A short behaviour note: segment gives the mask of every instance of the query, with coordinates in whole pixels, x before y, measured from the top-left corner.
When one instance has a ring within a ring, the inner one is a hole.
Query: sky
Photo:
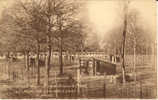
[[[2,12],[2,11],[6,8],[12,5],[15,0],[0,0],[0,16]]]
[[[119,22],[120,16],[120,11],[122,10],[119,10],[120,6],[120,3],[115,0],[105,0],[99,1],[93,0],[89,0],[87,3],[87,11],[90,22],[93,23],[92,26],[93,27],[95,28],[99,37],[102,38],[108,33],[108,31],[119,24],[120,24],[120,20]],[[154,2],[151,0],[132,0],[129,6],[130,9],[134,9],[138,10],[141,22],[145,25],[146,28],[150,28],[152,32],[151,34],[154,35],[156,32],[156,2]]]
[[[120,24],[120,5],[119,0],[87,0],[86,3],[85,10],[83,14],[83,17],[87,17],[85,19],[91,23],[90,25],[95,31],[99,38],[99,40],[102,40],[108,33],[108,31]],[[130,6],[128,6],[132,9],[134,9],[138,10],[142,23],[145,27],[150,29],[151,31],[150,35],[151,34],[152,35],[156,34],[156,4],[155,0],[131,0]],[[0,17],[2,12],[4,8],[11,6],[14,2],[16,0],[0,0]]]

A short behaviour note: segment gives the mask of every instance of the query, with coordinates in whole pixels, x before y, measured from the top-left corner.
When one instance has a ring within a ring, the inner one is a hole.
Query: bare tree
[[[56,4],[60,6],[57,6],[55,10],[57,19],[57,23],[58,35],[57,37],[59,42],[59,53],[60,51],[59,57],[60,69],[60,73],[62,76],[63,72],[63,59],[62,57],[63,53],[62,55],[63,47],[63,39],[67,37],[68,33],[67,30],[71,27],[72,27],[74,20],[75,22],[75,17],[74,17],[77,12],[77,5],[74,3],[77,3],[73,1],[75,0],[60,0],[56,1]]]
[[[37,74],[37,84],[40,84],[40,75],[39,60],[40,44],[40,43],[43,38],[42,34],[45,32],[45,27],[42,23],[44,22],[37,16],[38,14],[37,10],[38,6],[39,5],[36,5],[33,1],[31,5],[30,3],[32,2],[27,3],[29,2],[18,2],[11,8],[13,8],[10,12],[10,17],[11,15],[13,20],[15,24],[15,25],[19,27],[16,31],[18,34],[15,35],[18,36],[19,36],[24,39],[25,38],[29,39],[33,41],[35,41],[36,47],[36,52],[37,56],[36,58]],[[27,56],[29,52],[26,50]]]
[[[125,72],[125,44],[126,40],[127,28],[127,22],[128,24],[127,20],[128,8],[129,4],[129,0],[127,1],[125,1],[124,10],[124,15],[123,26],[124,24],[123,29],[123,36],[122,49],[122,75],[123,79],[122,77],[123,80],[122,80],[124,84],[126,81],[125,75],[126,77]]]
[[[23,24],[18,24],[13,17],[12,12],[13,8],[12,10],[10,9],[5,9],[3,13],[2,14],[1,26],[2,30],[1,29],[1,33],[3,30],[3,44],[5,51],[12,52],[14,52],[15,55],[17,52],[21,52],[24,53],[25,57],[26,57],[25,62],[25,66],[27,73],[29,70],[29,53],[30,51],[34,51],[35,47],[34,49],[34,44],[35,44],[33,39],[31,38],[30,37],[30,36],[25,34],[26,32],[26,30],[25,30],[21,27],[18,26]],[[2,28],[2,27],[6,27],[4,28]]]
[[[128,30],[127,41],[134,40],[130,42],[132,43],[130,43],[128,42],[127,47],[129,47],[128,43],[129,44],[131,44],[130,46],[133,45],[133,63],[135,80],[136,82],[136,62],[137,54],[146,54],[147,51],[146,48],[149,48],[148,44],[150,44],[152,42],[151,39],[152,41],[151,37],[148,32],[150,31],[148,29],[144,29],[143,26],[143,24],[140,24],[140,18],[139,13],[136,9],[132,9],[132,11],[131,9],[128,15]],[[145,51],[144,50],[146,51],[144,52],[143,53],[138,51],[138,48],[141,48],[141,51]]]
[[[137,19],[138,21],[138,13],[136,12],[130,12],[128,15],[128,33],[132,35],[134,35],[129,37],[132,38],[133,37],[133,57],[134,55],[133,60],[134,74],[135,78],[134,79],[136,82],[136,45],[137,41],[136,40],[138,36],[135,34],[139,34],[138,31],[139,26],[137,25],[138,23]]]
[[[126,77],[125,72],[125,53],[126,43],[126,39],[128,24],[128,12],[129,8],[130,0],[124,0],[119,2],[120,4],[119,5],[121,8],[121,12],[122,26],[121,31],[122,29],[122,38],[121,36],[122,41],[121,44],[122,44],[121,48],[121,52],[122,64],[122,82],[125,83],[126,83],[126,79],[125,75]]]
[[[142,26],[139,21],[140,18],[139,13],[136,9],[131,9],[129,5],[132,2],[126,1],[122,1],[123,3],[122,16],[121,15],[122,20],[122,24],[117,28],[117,27],[109,31],[109,35],[108,39],[110,40],[104,40],[110,45],[111,50],[116,48],[116,49],[120,51],[122,60],[122,75],[123,83],[127,82],[126,81],[125,72],[126,72],[125,68],[125,53],[128,54],[133,54],[134,56],[134,60],[133,58],[134,64],[134,73],[136,73],[136,56],[137,54],[141,54],[140,50],[141,51],[143,51],[144,48],[146,48],[144,44],[149,42],[151,37],[150,38],[149,34],[148,35],[149,30],[143,28],[143,24]],[[135,81],[136,79],[136,74],[135,75]],[[130,48],[133,47],[133,49]],[[147,38],[148,36],[149,38]]]

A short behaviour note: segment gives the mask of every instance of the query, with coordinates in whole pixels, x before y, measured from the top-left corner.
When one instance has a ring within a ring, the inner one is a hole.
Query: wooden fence
[[[87,91],[88,89],[87,96],[89,98],[147,98],[145,99],[150,98],[150,99],[152,98],[156,98],[156,95],[154,93],[154,86],[147,86],[144,84],[140,82],[139,82],[135,84],[127,83],[126,85],[118,84],[108,84],[104,83],[100,84],[97,86],[92,87],[92,86],[87,85]]]
[[[111,85],[104,86],[106,91],[104,92],[106,93],[105,96],[106,98],[110,98],[114,97],[117,98],[115,97],[124,98],[151,98],[155,97],[151,94],[153,94],[152,88],[154,87],[150,86],[146,86],[142,83],[140,82],[136,84],[119,85],[113,86],[115,85],[109,86]]]
[[[148,86],[142,83],[143,82],[131,83],[127,83],[126,85],[118,84],[106,84],[106,82],[102,81],[103,82],[97,81],[94,83],[89,83],[85,85],[80,85],[80,92],[78,92],[78,86],[76,85],[49,85],[48,92],[49,90],[49,94],[45,94],[45,87],[41,86],[32,87],[28,88],[24,88],[23,86],[23,89],[19,88],[20,87],[14,88],[14,92],[15,92],[20,95],[22,93],[28,93],[33,95],[35,99],[36,98],[138,98],[136,99],[141,98],[147,99],[156,98],[156,96],[154,93],[154,87],[152,86]]]
[[[58,79],[56,77],[54,80],[55,84],[53,84],[49,85],[48,91],[50,95],[53,98],[71,98],[71,97],[75,98],[79,97],[90,98],[127,98],[151,98],[155,96],[153,94],[152,96],[153,90],[151,90],[155,87],[147,86],[146,86],[142,83],[141,82],[136,84],[127,84],[124,86],[120,84],[106,84],[106,82],[99,82],[101,81],[94,82],[84,85],[80,84],[80,88],[79,89],[78,85],[58,85],[57,83]],[[12,70],[9,70],[6,63],[4,63],[0,65],[0,71],[9,75],[13,77],[14,80],[19,79],[23,80],[23,79],[27,78],[25,76],[25,72],[22,67],[21,69],[16,69],[16,66],[12,66]],[[37,88],[33,89],[31,86],[32,90],[26,90],[26,91],[39,92],[38,95],[44,94],[44,87]],[[137,58],[141,61],[140,64],[152,59],[149,59],[148,56],[141,56]],[[129,56],[129,59],[126,60],[131,61],[132,61],[133,58]],[[142,60],[142,59],[146,59],[147,60]],[[32,72],[32,73],[36,73],[37,72]],[[32,75],[31,73],[29,74]],[[30,93],[32,92],[28,92]],[[48,96],[47,94],[46,96]],[[78,92],[79,91],[81,92]]]
[[[153,63],[154,59],[154,55],[136,55],[136,59],[135,57],[136,61],[136,65],[140,66],[147,65],[151,65]],[[126,55],[125,58],[125,64],[128,65],[133,65],[134,57],[133,55]]]
[[[71,85],[73,86],[69,85],[52,85],[50,86],[49,87],[49,94],[52,94],[52,97],[54,94],[55,98],[75,98],[80,97],[84,97],[87,95],[85,95],[87,91],[87,86],[85,85],[80,85],[79,89],[77,85]],[[80,91],[77,90],[80,89]]]

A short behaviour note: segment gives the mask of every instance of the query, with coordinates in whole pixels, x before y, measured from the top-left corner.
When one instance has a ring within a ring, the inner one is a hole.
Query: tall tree
[[[122,42],[122,55],[121,53],[122,61],[122,79],[124,80],[122,80],[124,84],[126,81],[125,75],[126,77],[125,72],[125,44],[126,40],[127,28],[127,20],[128,10],[129,4],[129,0],[126,1],[123,2],[125,2],[123,10],[124,13],[123,18],[123,28],[122,37],[123,35]]]
[[[16,2],[12,7],[11,11],[9,12],[11,13],[9,13],[13,20],[16,26],[20,27],[16,30],[17,32],[16,36],[18,36],[23,37],[24,41],[26,37],[28,39],[33,41],[34,41],[34,42],[36,46],[36,52],[37,56],[36,58],[37,74],[37,84],[40,84],[40,76],[39,59],[40,42],[43,38],[43,34],[45,30],[45,26],[42,24],[43,22],[38,16],[37,17],[38,13],[36,10],[38,7],[38,5],[35,5],[34,2],[31,4],[27,2]],[[26,50],[27,51],[27,55],[28,55],[28,51]]]
[[[73,0],[58,0],[57,2],[56,0],[56,5],[58,5],[55,10],[56,15],[57,19],[57,24],[58,34],[57,38],[59,42],[59,54],[60,52],[59,57],[60,69],[60,73],[62,76],[63,72],[63,59],[62,57],[63,53],[62,55],[63,47],[63,39],[67,37],[68,35],[68,34],[67,30],[71,27],[72,27],[73,24],[75,20],[75,16],[77,13],[77,7],[79,6],[75,5],[78,3]]]
[[[121,1],[124,2],[122,13],[122,18],[121,16],[122,22],[122,23],[119,27],[113,28],[113,29],[109,31],[109,36],[108,40],[104,40],[108,43],[107,44],[111,45],[111,50],[116,48],[116,52],[117,51],[119,50],[122,58],[122,71],[123,83],[125,83],[125,60],[126,62],[125,56],[126,58],[125,54],[133,54],[134,56],[134,63],[136,63],[135,57],[136,59],[136,54],[141,54],[143,53],[139,51],[144,51],[145,47],[146,48],[144,44],[152,42],[150,41],[151,36],[148,34],[149,30],[144,28],[142,22],[140,22],[140,18],[139,13],[136,9],[129,9],[129,3],[131,2],[125,1]],[[134,66],[134,70],[136,69]],[[130,48],[132,47],[133,49]],[[120,48],[122,49],[119,49]],[[134,65],[135,67],[135,64]]]

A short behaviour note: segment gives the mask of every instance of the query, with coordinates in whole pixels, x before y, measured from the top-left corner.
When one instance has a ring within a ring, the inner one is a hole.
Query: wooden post
[[[56,89],[56,93],[55,91],[56,95],[55,93],[57,99],[58,97],[58,91],[57,86],[57,82],[56,71],[55,73],[55,79]]]
[[[140,98],[143,98],[143,91],[142,86],[142,82],[140,82]]]
[[[90,60],[86,61],[86,72],[89,76],[89,69],[88,71],[89,67],[89,61]]]
[[[95,76],[95,59],[93,57],[93,76]]]
[[[10,79],[10,71],[11,73],[10,69],[11,71],[10,66],[10,61],[7,61],[7,70],[9,81]]]
[[[104,98],[106,98],[106,74],[104,72],[104,88],[103,92],[104,94]]]
[[[97,74],[97,66],[98,68],[97,64],[97,60],[95,60],[95,77]]]
[[[77,96],[81,95],[80,94],[80,71],[81,70],[77,69]]]
[[[12,80],[15,81],[15,72],[13,70],[12,75]]]
[[[24,81],[24,71],[25,70],[21,69],[22,74],[22,78]]]
[[[81,58],[79,58],[79,65],[80,75],[81,73]]]
[[[27,87],[31,86],[30,85],[30,74],[28,70],[27,71],[26,73],[28,74],[27,77]]]
[[[70,54],[69,59],[70,65],[72,61],[71,60],[71,56]]]
[[[134,37],[134,60],[133,58],[134,62],[133,60],[134,68],[134,80],[136,84],[136,37]]]
[[[146,95],[145,95],[148,99],[149,93],[148,92],[149,90],[147,86],[146,88],[145,92],[146,90]]]

